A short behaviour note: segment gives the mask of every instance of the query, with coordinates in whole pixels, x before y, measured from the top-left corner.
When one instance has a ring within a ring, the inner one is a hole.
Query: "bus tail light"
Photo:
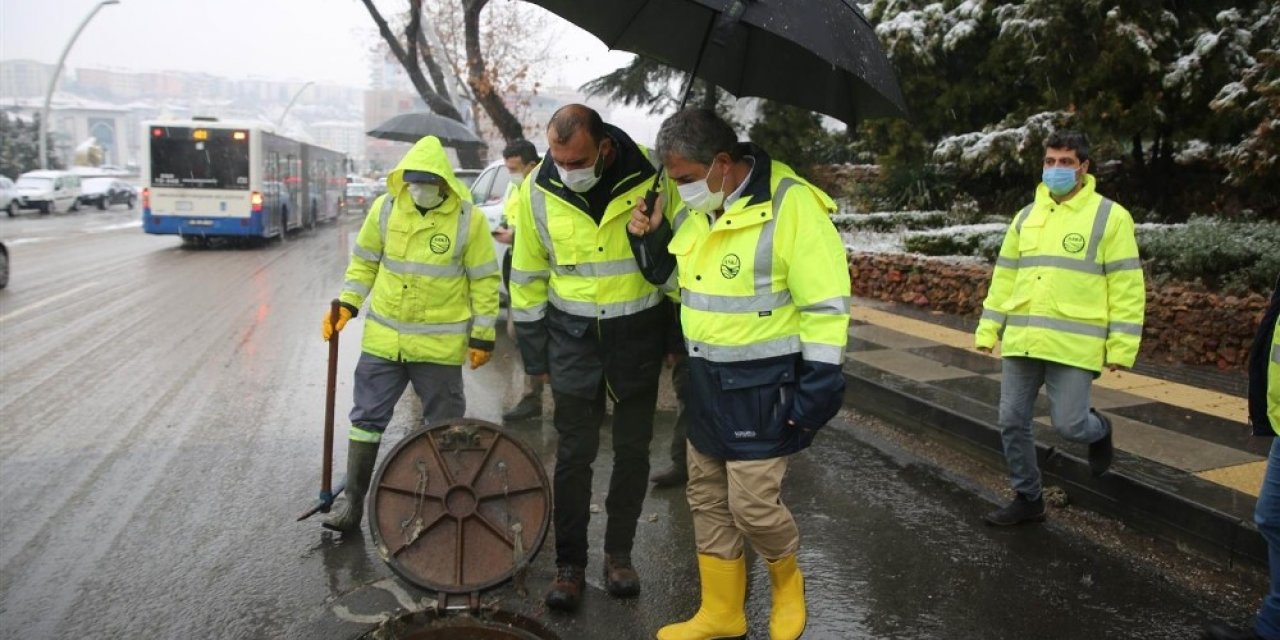
[[[263,203],[264,201],[261,192],[255,191],[251,193],[250,203],[251,201],[251,211],[254,213],[261,213],[263,208]]]
[[[142,191],[142,195],[141,200],[143,209],[150,209],[150,189],[145,187]]]

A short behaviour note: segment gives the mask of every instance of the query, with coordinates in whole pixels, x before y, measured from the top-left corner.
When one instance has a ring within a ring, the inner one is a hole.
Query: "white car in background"
[[[80,176],[70,172],[54,170],[40,170],[24,173],[17,179],[16,186],[19,208],[37,208],[43,214],[77,210],[80,196]]]
[[[6,176],[0,175],[0,209],[4,210],[9,217],[15,216],[18,207],[16,187],[14,182]]]
[[[495,232],[503,222],[503,212],[510,183],[510,176],[503,162],[498,160],[484,168],[472,183],[470,187],[475,205],[483,212],[489,224],[491,233]],[[502,265],[509,246],[494,239],[495,254],[499,265]],[[500,294],[504,304],[507,299],[507,291],[504,282],[500,288]]]

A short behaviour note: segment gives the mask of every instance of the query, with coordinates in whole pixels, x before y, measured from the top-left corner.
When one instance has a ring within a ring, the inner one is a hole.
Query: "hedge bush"
[[[1264,222],[1229,222],[1201,218],[1179,225],[1138,225],[1137,238],[1147,275],[1159,279],[1200,280],[1208,288],[1229,293],[1260,292],[1266,294],[1271,292],[1280,276],[1280,224]],[[931,256],[978,256],[994,264],[1005,233],[1005,225],[985,224],[908,233],[902,242],[906,251]]]
[[[1230,292],[1254,291],[1268,293],[1273,289],[1280,274],[1280,224],[1264,222],[1225,222],[1212,219],[1194,218],[1185,225],[1143,225],[1138,228],[1139,249],[1150,275],[1157,278],[1168,277],[1185,280],[1200,279],[1208,288]]]
[[[946,211],[902,211],[894,212],[839,214],[831,217],[838,229],[849,231],[861,231],[881,233],[893,232],[901,229],[914,230],[939,229],[946,227],[954,223]]]

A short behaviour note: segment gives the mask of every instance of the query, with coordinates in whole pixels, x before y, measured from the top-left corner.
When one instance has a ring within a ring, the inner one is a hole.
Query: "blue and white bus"
[[[345,181],[346,160],[344,154],[277,134],[260,124],[197,119],[189,121],[148,123],[143,168],[143,229],[149,234],[180,235],[186,243],[202,243],[213,237],[268,238],[337,218]]]

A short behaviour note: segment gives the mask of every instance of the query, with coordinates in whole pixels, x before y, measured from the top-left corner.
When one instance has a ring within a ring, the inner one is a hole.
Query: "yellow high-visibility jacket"
[[[1084,185],[1071,199],[1059,204],[1053,200],[1044,184],[1038,186],[1034,202],[1017,213],[1004,238],[975,336],[976,346],[990,348],[1001,338],[1003,357],[1030,357],[1099,372],[1108,364],[1132,367],[1140,345],[1145,308],[1145,284],[1132,219],[1127,209],[1095,192],[1095,177],[1087,174]]]
[[[1280,436],[1280,277],[1278,279],[1268,307],[1264,313],[1250,349],[1248,364],[1249,383],[1248,394],[1248,412],[1254,435],[1261,436]]]
[[[462,365],[468,346],[490,350],[494,347],[500,276],[485,216],[472,208],[470,191],[455,178],[439,140],[431,135],[418,141],[387,178],[388,192],[374,201],[358,234],[339,300],[354,311],[369,302],[362,346],[366,353],[396,361]],[[405,170],[427,171],[444,177],[450,192],[444,204],[423,214],[415,206],[402,177]]]
[[[637,144],[616,126],[604,125],[617,153],[609,170],[608,201],[598,222],[591,214],[587,198],[566,188],[549,156],[521,184],[515,198],[515,238],[510,279],[511,307],[526,373],[533,375],[549,373],[555,391],[586,398],[594,397],[602,378],[614,398],[625,398],[656,383],[662,357],[665,326],[671,320],[661,291],[645,279],[632,253],[626,227],[636,206],[652,183],[656,171],[645,148]],[[675,191],[668,179],[663,181],[664,192],[671,198]]]
[[[845,248],[829,216],[836,208],[830,197],[801,178],[787,165],[771,160],[762,148],[746,142],[741,152],[755,161],[742,195],[726,207],[717,219],[674,203],[673,233],[665,251],[675,258],[682,324],[689,361],[689,441],[703,454],[724,459],[758,459],[788,455],[808,447],[816,433],[843,404],[844,377],[841,368],[848,337],[851,289]],[[645,271],[651,281],[666,281],[665,266]]]
[[[543,319],[547,303],[569,314],[600,320],[633,314],[658,305],[663,296],[640,272],[630,248],[626,230],[633,209],[651,185],[651,179],[627,179],[609,203],[602,219],[598,224],[574,201],[582,197],[562,188],[551,164],[544,161],[520,186],[514,205],[514,226],[521,230],[514,247],[511,290],[513,315],[516,322],[533,322]],[[648,151],[636,145],[647,158]]]

